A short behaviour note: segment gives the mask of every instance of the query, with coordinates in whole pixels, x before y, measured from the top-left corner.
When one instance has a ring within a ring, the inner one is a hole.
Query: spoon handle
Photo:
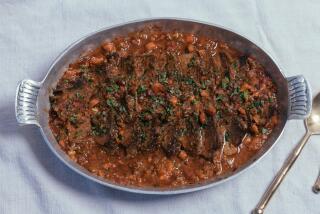
[[[320,174],[319,174],[315,183],[313,187],[313,192],[317,194],[320,192]]]
[[[311,136],[310,132],[307,132],[302,139],[296,146],[292,151],[286,160],[282,167],[278,172],[272,182],[269,186],[256,207],[253,212],[255,214],[261,214],[263,213],[265,208],[273,195],[279,186],[290,169],[294,163],[301,152],[306,143],[310,137]]]

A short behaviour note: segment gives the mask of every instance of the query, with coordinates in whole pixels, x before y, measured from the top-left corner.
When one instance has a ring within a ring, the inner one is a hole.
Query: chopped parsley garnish
[[[128,111],[126,109],[123,105],[120,105],[119,110],[119,111],[123,113]]]
[[[106,102],[109,107],[113,107],[113,108],[118,106],[117,100],[116,102],[114,99],[110,98],[106,100]]]
[[[191,85],[197,84],[196,83],[193,78],[189,77],[188,76],[185,80],[186,84]]]
[[[85,73],[89,72],[90,71],[89,67],[84,65],[81,65],[79,66],[80,72]]]
[[[173,106],[169,105],[168,104],[165,108],[167,114],[172,115],[173,111]]]
[[[173,78],[177,80],[180,80],[182,77],[182,75],[180,71],[178,70],[174,70],[174,71],[170,73]]]
[[[151,96],[152,101],[157,105],[164,105],[165,104],[164,99],[163,97],[155,96]]]
[[[193,112],[193,117],[195,122],[196,121],[198,124],[199,122],[199,114],[195,112]],[[191,121],[191,123],[192,123],[192,122]]]
[[[75,94],[76,98],[81,99],[81,100],[85,98],[84,97],[80,92],[76,92]]]
[[[225,133],[225,140],[228,141],[230,140],[231,135],[227,130]]]
[[[235,69],[233,70],[237,70],[238,66],[238,61],[234,61],[231,66]]]
[[[249,96],[249,92],[247,91],[244,91],[240,92],[240,98],[243,100],[241,101],[246,101],[247,100]]]
[[[215,100],[218,101],[222,101],[224,97],[224,96],[220,94],[216,96]]]
[[[161,72],[158,76],[158,78],[159,82],[164,84],[167,83],[168,83],[168,81],[167,72]]]
[[[113,88],[111,87],[107,87],[106,90],[107,92],[112,93],[113,92]]]
[[[269,103],[272,103],[273,102],[273,98],[271,97],[269,97],[268,100]]]
[[[224,89],[226,89],[228,87],[230,80],[227,76],[223,79],[222,79],[221,83],[221,87]]]
[[[231,94],[231,96],[238,95],[240,91],[240,88],[238,87],[237,86]]]
[[[194,98],[191,102],[193,105],[197,103],[198,101],[195,99]]]
[[[176,92],[175,88],[169,88],[168,92],[171,94],[175,94]]]
[[[202,82],[201,85],[201,89],[203,89],[203,90],[207,88],[205,87],[207,87],[205,82]]]
[[[137,137],[139,137],[137,138],[143,142],[146,140],[146,136],[145,132],[141,131],[142,132],[139,132]]]
[[[173,88],[168,88],[168,92],[173,95],[180,96],[181,96],[182,92],[177,88],[171,87]]]
[[[74,125],[76,125],[78,121],[78,120],[76,115],[71,115],[69,118],[70,123]]]
[[[187,63],[188,68],[195,67],[196,65],[196,60],[194,56],[190,59],[190,60],[188,64]]]
[[[253,103],[254,107],[258,108],[256,107],[262,107],[264,103],[265,102],[260,100],[257,100],[253,101]]]
[[[106,90],[107,92],[112,93],[117,92],[119,89],[120,88],[117,84],[113,83],[112,85],[107,87]]]
[[[207,90],[208,86],[210,86],[212,84],[212,80],[210,79],[208,79],[204,81],[201,81],[201,86],[200,84],[201,89],[205,90],[206,88]]]
[[[219,109],[216,113],[215,117],[217,118],[215,119],[221,119],[222,117],[222,113]]]
[[[147,89],[144,85],[140,85],[137,90],[137,94],[140,95],[146,92],[147,90]]]
[[[152,112],[150,110],[146,110],[142,112],[141,112],[139,116],[140,121],[145,125],[149,125],[150,123],[151,118],[152,120]]]
[[[95,136],[100,136],[107,133],[107,130],[106,129],[99,126],[92,126],[91,131],[92,135]]]

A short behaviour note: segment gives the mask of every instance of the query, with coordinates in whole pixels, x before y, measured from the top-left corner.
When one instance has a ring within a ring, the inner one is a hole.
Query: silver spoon
[[[312,134],[313,135],[320,134],[320,93],[313,99],[312,110],[310,115],[305,121],[306,131],[307,131],[302,139],[292,151],[289,156],[286,160],[282,167],[276,175],[272,182],[269,186],[256,207],[253,212],[255,214],[262,214],[268,203],[275,192],[292,166],[300,154],[306,143]]]
[[[320,192],[320,172],[315,183],[313,187],[313,192],[317,194]]]

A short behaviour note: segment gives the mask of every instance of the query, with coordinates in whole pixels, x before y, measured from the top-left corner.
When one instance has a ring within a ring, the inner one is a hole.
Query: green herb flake
[[[118,106],[117,100],[116,102],[114,99],[110,98],[109,99],[108,98],[106,102],[108,106],[114,108]]]
[[[192,77],[186,77],[184,81],[185,81],[186,84],[190,85],[194,85],[195,87],[196,83]]]
[[[215,117],[217,118],[215,119],[221,119],[222,117],[222,113],[219,109],[216,113]]]
[[[168,83],[168,81],[167,72],[161,72],[158,76],[158,78],[159,82],[164,84],[167,83]]]
[[[145,125],[150,125],[152,118],[152,114],[153,110],[151,109],[147,109],[143,111],[142,111],[139,116],[140,121]]]
[[[78,121],[77,116],[75,115],[71,115],[69,118],[70,123],[73,123],[71,124],[76,125]]]
[[[110,93],[114,92],[113,91],[113,88],[109,86],[109,87],[106,88],[106,91]]]
[[[190,60],[188,64],[187,65],[188,68],[191,68],[196,66],[196,58],[193,56]]]
[[[168,87],[167,92],[173,95],[179,96],[183,93],[177,88],[173,87],[170,88],[169,89]]]
[[[80,72],[85,73],[89,72],[90,71],[89,67],[84,65],[81,65],[79,66]]]
[[[173,113],[173,106],[169,105],[168,104],[165,108],[167,114],[172,115]]]
[[[220,94],[216,96],[215,100],[218,102],[223,100],[224,96]]]
[[[268,100],[269,103],[272,103],[273,102],[273,98],[271,97],[269,97]]]
[[[260,100],[256,100],[254,101],[253,102],[253,106],[257,108],[260,107],[262,107],[264,103],[265,102]]]
[[[84,99],[84,97],[80,92],[76,92],[75,94],[76,98],[80,99],[80,100]]]
[[[90,84],[88,85],[92,85],[92,84],[94,81],[91,75],[92,74],[86,73],[82,76],[86,79],[85,80]]]
[[[195,122],[196,121],[198,124],[199,122],[199,114],[195,112],[193,112],[193,117]],[[192,122],[191,121],[191,123],[192,123]]]
[[[169,88],[168,92],[171,94],[175,94],[176,92],[174,88]]]
[[[94,136],[100,136],[107,133],[107,132],[106,128],[103,128],[99,126],[92,126],[91,130],[91,134]]]
[[[237,86],[231,94],[231,97],[235,95],[238,95],[240,91],[240,88],[238,87]]]
[[[112,85],[111,83],[111,86],[106,87],[106,91],[109,93],[113,93],[116,92],[114,93],[118,92],[119,88],[120,88],[117,84],[113,83]]]
[[[226,131],[225,134],[225,140],[228,141],[230,140],[231,136],[230,132]]]
[[[140,95],[146,92],[147,90],[147,89],[144,85],[140,85],[137,90],[137,94]]]
[[[190,102],[194,105],[199,102],[198,100],[194,99]]]
[[[221,87],[224,89],[226,89],[228,87],[230,80],[227,76],[223,79],[222,79],[221,83]]]
[[[202,82],[201,85],[201,89],[205,90],[207,87],[205,82]]]
[[[143,142],[146,140],[146,136],[145,132],[141,131],[143,132],[139,132],[138,134],[138,138]]]
[[[164,105],[165,104],[164,99],[163,97],[155,96],[151,96],[152,101],[157,105]]]
[[[118,91],[120,87],[116,84],[113,84],[112,86],[115,92],[117,92]]]
[[[238,66],[238,61],[234,61],[232,64],[233,69],[236,70],[237,70],[237,69],[239,65]]]
[[[123,113],[127,112],[126,108],[122,105],[119,107],[119,111]]]
[[[249,96],[249,92],[247,90],[245,91],[240,92],[240,98],[244,101],[246,101],[247,100]]]

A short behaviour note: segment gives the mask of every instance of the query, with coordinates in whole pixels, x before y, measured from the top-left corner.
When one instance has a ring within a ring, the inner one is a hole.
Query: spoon
[[[256,207],[253,212],[255,214],[262,214],[268,203],[275,192],[292,166],[300,154],[306,143],[312,134],[313,135],[320,134],[320,93],[313,99],[312,109],[311,113],[309,117],[305,119],[306,132],[304,136],[300,142],[296,146],[292,151],[279,171],[276,175],[272,182],[269,186]]]
[[[313,187],[313,192],[317,194],[320,192],[320,172],[315,183]]]

